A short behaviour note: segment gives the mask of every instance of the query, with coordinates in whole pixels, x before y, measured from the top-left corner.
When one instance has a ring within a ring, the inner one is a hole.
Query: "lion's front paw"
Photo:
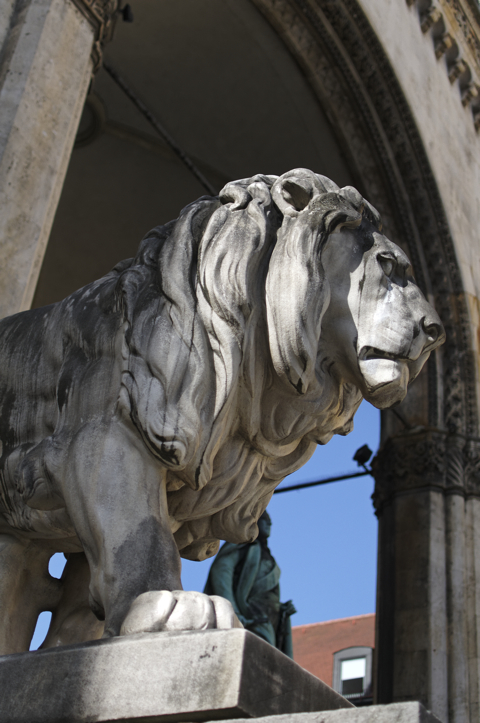
[[[155,591],[143,593],[133,602],[120,630],[120,635],[125,635],[144,632],[204,630],[215,628],[220,629],[243,628],[236,615],[230,602],[220,596],[209,596],[205,594],[193,591],[183,591]]]

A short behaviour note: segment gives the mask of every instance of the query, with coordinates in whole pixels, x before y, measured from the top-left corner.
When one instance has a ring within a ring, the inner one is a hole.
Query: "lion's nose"
[[[426,346],[431,347],[435,347],[442,343],[444,339],[445,334],[444,329],[440,321],[434,320],[425,316],[422,320],[422,328],[427,338],[427,342]]]

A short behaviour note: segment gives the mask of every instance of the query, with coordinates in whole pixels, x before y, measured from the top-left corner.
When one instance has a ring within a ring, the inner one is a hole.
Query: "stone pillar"
[[[85,98],[95,64],[99,62],[100,44],[111,31],[117,0],[4,0],[0,5],[0,263],[0,317],[30,308],[31,302],[69,160]]]
[[[377,621],[377,653],[380,664],[377,673],[377,699],[380,703],[419,700],[444,723],[471,723],[478,721],[480,614],[480,442],[434,429],[418,428],[389,437],[374,462],[376,482],[374,501],[379,519],[379,547]]]

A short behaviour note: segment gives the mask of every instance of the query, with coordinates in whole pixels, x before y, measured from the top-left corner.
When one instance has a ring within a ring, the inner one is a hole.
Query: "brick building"
[[[293,627],[293,640],[294,658],[300,665],[351,700],[356,706],[372,704],[372,668],[375,639],[375,613]]]

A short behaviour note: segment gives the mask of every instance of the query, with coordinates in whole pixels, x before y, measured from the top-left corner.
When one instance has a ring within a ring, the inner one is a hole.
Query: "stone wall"
[[[480,134],[476,127],[480,128],[479,86],[480,78],[480,11],[473,0],[442,0],[438,2],[421,3],[416,0],[362,0],[361,5],[378,37],[395,72],[418,128],[440,193],[454,243],[470,315],[471,337],[476,349],[477,379],[480,375],[479,341],[480,337],[480,247],[479,241],[480,217]],[[441,43],[446,36],[451,46],[444,49]],[[478,401],[480,405],[480,388],[477,383]]]

